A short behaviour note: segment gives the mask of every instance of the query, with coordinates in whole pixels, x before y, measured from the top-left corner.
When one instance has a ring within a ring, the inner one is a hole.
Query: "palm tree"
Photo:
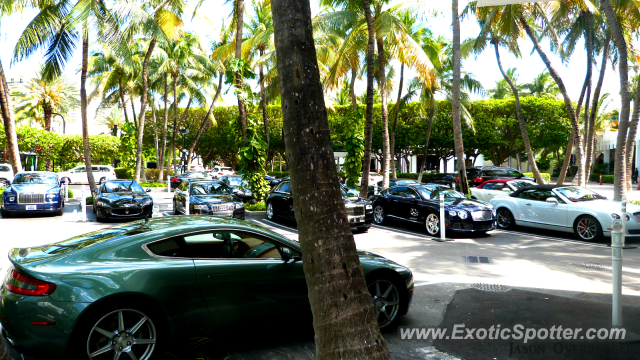
[[[98,113],[98,115],[96,118],[96,123],[103,126],[107,129],[112,130],[116,126],[121,130],[125,122],[122,112],[116,107],[112,107],[107,111],[106,109]]]
[[[526,90],[526,95],[536,97],[545,97],[556,98],[559,94],[559,89],[557,85],[547,70],[545,70],[534,78],[531,83],[527,83],[522,85],[522,89]]]
[[[242,65],[243,60],[242,51],[245,6],[244,5],[244,0],[235,0],[235,3],[233,17],[236,25],[235,40],[235,55],[236,65],[238,68],[234,74],[238,103],[238,108],[242,134],[242,142],[246,141],[247,135],[247,113],[245,101]]]
[[[503,99],[514,95],[512,90],[508,82],[503,78],[495,83],[495,88],[487,90],[487,94],[494,99]],[[519,76],[516,68],[508,68],[506,71],[507,76],[511,79],[515,86],[518,91],[522,91],[524,89],[524,85],[518,83],[518,78]]]
[[[460,102],[461,90],[461,73],[460,30],[460,16],[458,6],[458,0],[452,0],[453,36],[453,57],[453,65],[452,114],[454,138],[455,155],[457,159],[457,164],[459,176],[459,181],[460,191],[465,194],[469,194],[469,189],[467,180],[461,124],[461,106]]]

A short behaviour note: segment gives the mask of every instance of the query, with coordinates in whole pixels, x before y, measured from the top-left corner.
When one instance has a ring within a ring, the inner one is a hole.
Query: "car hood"
[[[469,211],[478,210],[488,210],[492,208],[485,203],[477,200],[469,199],[457,199],[454,201],[447,201],[445,204],[447,208],[454,208],[458,210],[464,209]]]
[[[358,254],[361,262],[375,263],[396,269],[407,269],[407,268],[399,264],[380,255],[366,251],[358,250]]]
[[[621,203],[616,201],[602,199],[602,200],[583,201],[577,202],[572,202],[568,205],[584,208],[591,210],[604,212],[611,213],[621,213]],[[628,203],[626,208],[628,213],[634,213],[640,211],[640,206]]]
[[[145,193],[137,192],[120,192],[118,193],[113,193],[101,194],[100,198],[108,201],[112,204],[116,205],[123,204],[128,204],[141,202],[151,197]]]
[[[15,184],[10,186],[13,190],[19,193],[43,193],[49,190],[57,189],[59,187],[55,185],[45,184]]]
[[[362,198],[358,197],[343,197],[345,204],[351,204],[362,203],[366,202],[366,200]]]
[[[199,202],[210,203],[223,203],[232,202],[236,201],[235,197],[231,195],[192,195],[190,198],[199,200]]]

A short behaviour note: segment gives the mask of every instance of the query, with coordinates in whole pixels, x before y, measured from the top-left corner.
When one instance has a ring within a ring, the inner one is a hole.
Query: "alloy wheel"
[[[376,318],[380,329],[390,325],[398,315],[400,304],[400,298],[398,290],[394,284],[388,280],[380,279],[369,284],[368,288],[374,308]]]
[[[377,224],[382,224],[384,221],[385,217],[384,208],[381,206],[379,205],[375,207],[374,214],[374,219]]]
[[[576,226],[576,231],[581,238],[585,240],[592,240],[596,237],[597,231],[597,226],[595,222],[590,218],[587,217],[580,219]]]
[[[499,227],[503,229],[508,229],[512,224],[511,216],[507,209],[502,209],[497,212],[496,216],[496,220]]]
[[[119,309],[111,312],[100,319],[93,327],[90,332],[87,343],[87,353],[90,359],[129,359],[146,360],[151,358],[156,345],[156,330],[152,320],[143,313],[139,311],[131,309]]]
[[[270,201],[267,205],[267,218],[271,220],[274,218],[274,211],[273,206],[271,202]]]
[[[435,214],[429,214],[426,219],[425,223],[427,232],[431,235],[436,235],[439,233],[440,221],[439,217]]]

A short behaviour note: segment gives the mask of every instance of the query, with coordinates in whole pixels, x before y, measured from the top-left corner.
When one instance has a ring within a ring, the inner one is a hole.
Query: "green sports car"
[[[46,246],[11,250],[9,256],[11,264],[0,293],[0,320],[4,335],[9,344],[24,354],[46,358],[83,359],[149,359],[172,339],[193,329],[224,329],[234,324],[256,324],[270,316],[299,318],[310,312],[299,244],[247,221],[209,216],[172,216],[111,227]],[[393,329],[401,315],[406,314],[412,300],[413,276],[409,269],[372,253],[360,252],[360,257],[380,327]]]

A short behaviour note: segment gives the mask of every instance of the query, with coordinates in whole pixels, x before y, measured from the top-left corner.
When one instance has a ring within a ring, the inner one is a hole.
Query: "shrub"
[[[601,175],[599,174],[606,175],[612,175],[610,172],[610,164],[608,163],[599,163],[595,165],[594,166],[592,173],[593,174],[594,174]]]
[[[151,182],[144,182],[139,184],[144,188],[158,188],[167,187],[167,184],[165,183]]]
[[[545,183],[549,184],[551,181],[551,174],[547,173],[541,173],[541,175]],[[524,173],[522,174],[528,177],[534,177],[533,173]]]
[[[68,193],[67,197],[69,198],[73,198],[74,194],[72,190],[71,189],[67,189],[67,195]]]
[[[119,179],[133,179],[135,175],[135,168],[131,169],[127,168],[115,168],[116,177]],[[154,181],[158,181],[159,169],[145,169],[145,173],[147,180]],[[167,171],[170,176],[174,175],[172,170],[168,170],[164,172],[166,177]]]
[[[93,205],[93,196],[90,196],[86,198],[86,205]]]
[[[268,175],[276,177],[278,179],[284,178],[289,176],[289,172],[279,172],[275,171],[273,172],[269,172],[267,173]]]
[[[613,184],[614,182],[614,175],[602,175],[602,182],[604,183]],[[591,173],[589,181],[599,182],[600,174]]]
[[[245,206],[245,209],[249,211],[265,211],[266,209],[266,205],[264,201],[260,201],[255,204]]]

